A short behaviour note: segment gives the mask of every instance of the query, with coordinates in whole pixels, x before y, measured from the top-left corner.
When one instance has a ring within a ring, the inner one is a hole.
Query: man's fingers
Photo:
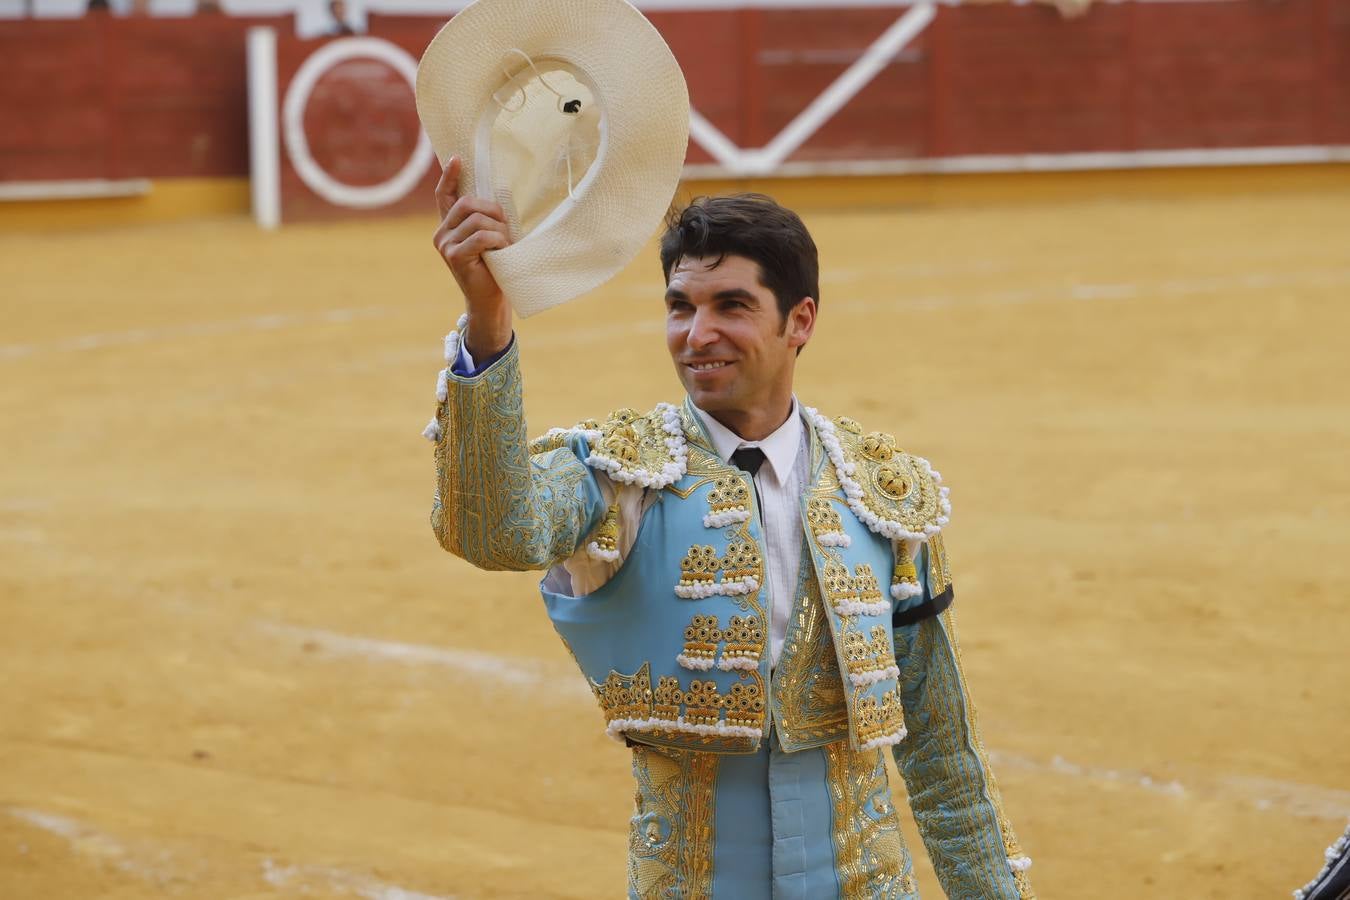
[[[456,226],[451,229],[450,235],[453,242],[458,243],[466,240],[477,231],[494,231],[510,238],[507,223],[482,212],[474,212]]]
[[[435,193],[439,214],[443,220],[459,198],[458,191],[462,163],[458,155],[451,157],[437,183]]]
[[[476,222],[466,221],[456,230],[443,223],[433,235],[433,243],[440,254],[449,261],[452,257],[463,258],[466,254],[462,248],[468,248],[467,255],[471,255],[474,247],[483,247],[478,252],[489,249],[500,249],[509,246],[511,242],[504,225],[484,217],[480,217],[482,221],[496,226],[475,229]],[[474,244],[474,239],[479,235],[490,236]]]
[[[480,213],[505,225],[506,215],[500,204],[493,201],[471,196],[461,196],[454,203],[447,213],[443,215],[444,224],[453,230],[475,213]]]
[[[493,231],[478,231],[462,242],[448,242],[448,252],[444,254],[447,260],[453,266],[463,265],[470,262],[487,251],[501,249],[509,246],[509,239],[503,234]]]

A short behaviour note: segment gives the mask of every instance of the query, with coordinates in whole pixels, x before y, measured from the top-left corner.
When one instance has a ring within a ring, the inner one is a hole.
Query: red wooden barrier
[[[1069,21],[1047,6],[941,6],[935,20],[790,157],[791,162],[926,159],[982,155],[1350,144],[1350,0],[1242,0],[1231,2],[1104,3]],[[75,21],[0,21],[0,181],[173,176],[240,176],[248,174],[244,34],[249,26],[268,21],[286,35],[290,21],[220,17],[124,19],[95,15]],[[764,146],[857,58],[906,8],[671,11],[650,14],[684,67],[695,108],[740,148]],[[350,59],[316,83],[305,114],[305,132],[316,163],[338,181],[359,186],[385,181],[409,156],[418,136],[411,91],[401,76],[382,63]],[[417,57],[441,23],[440,18],[371,16],[370,30]],[[288,161],[281,172],[288,217],[330,215],[334,207],[303,185]],[[282,90],[307,55],[324,41],[278,40]],[[431,175],[398,208],[425,208]],[[707,164],[713,158],[695,142],[688,161]]]
[[[0,24],[0,181],[12,181],[149,176],[235,176],[247,174],[248,160],[244,34],[251,25],[266,24],[289,30],[290,19],[252,19],[225,17],[118,19],[98,12],[76,20],[9,20]]]

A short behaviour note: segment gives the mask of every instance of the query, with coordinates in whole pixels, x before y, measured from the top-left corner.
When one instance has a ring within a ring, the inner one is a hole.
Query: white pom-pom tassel
[[[720,528],[732,524],[748,521],[750,517],[750,512],[741,508],[717,513],[711,513],[704,516],[703,521],[704,526],[710,528]]]
[[[899,730],[891,734],[877,737],[862,744],[861,749],[865,751],[879,748],[885,746],[889,746],[897,744],[904,740],[907,735],[907,731],[904,727]]]
[[[866,687],[881,681],[898,677],[900,673],[898,666],[890,666],[882,669],[859,673],[850,673],[849,678],[852,684],[859,687]]]
[[[467,312],[462,314],[461,314],[456,323],[456,330],[462,331],[467,327],[469,319]]]
[[[457,331],[451,331],[444,337],[444,359],[447,366],[453,366],[458,359],[460,342],[460,337]]]
[[[841,532],[823,532],[817,536],[817,542],[823,547],[842,547],[846,548],[851,546],[851,538],[847,533]]]
[[[613,550],[601,548],[596,542],[591,542],[587,547],[587,554],[591,557],[598,560],[611,563],[619,561],[620,557],[620,552],[616,549]]]
[[[1032,865],[1032,858],[1025,856],[1009,857],[1007,861],[1009,866],[1015,871],[1020,872],[1024,872],[1030,869]]]
[[[923,593],[920,586],[916,584],[904,582],[898,582],[891,585],[891,593],[894,598],[898,600],[904,600],[919,596]]]
[[[442,369],[439,373],[437,381],[436,391],[437,401],[444,403],[448,398],[448,381],[449,369]]]
[[[434,442],[440,441],[441,436],[441,431],[439,422],[434,416],[422,432],[422,436],[428,440]]]

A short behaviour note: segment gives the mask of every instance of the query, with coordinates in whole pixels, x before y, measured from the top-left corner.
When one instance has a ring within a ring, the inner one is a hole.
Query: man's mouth
[[[731,361],[708,361],[704,362],[692,362],[686,363],[687,367],[695,371],[713,371],[731,365]]]

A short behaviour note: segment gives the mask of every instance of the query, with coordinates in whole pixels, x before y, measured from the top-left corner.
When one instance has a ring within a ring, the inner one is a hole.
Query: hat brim
[[[484,258],[517,314],[528,316],[587,293],[608,280],[632,260],[658,228],[678,186],[688,146],[689,100],[683,73],[663,38],[638,10],[624,0],[477,0],[450,20],[429,44],[418,67],[416,98],[419,117],[443,166],[454,155],[463,159],[460,194],[492,198],[492,185],[481,183],[488,168],[478,136],[494,92],[502,86],[503,70],[518,70],[522,52],[534,59],[558,59],[584,74],[601,104],[601,142],[596,159],[572,193],[544,222],[508,248],[487,253]]]

